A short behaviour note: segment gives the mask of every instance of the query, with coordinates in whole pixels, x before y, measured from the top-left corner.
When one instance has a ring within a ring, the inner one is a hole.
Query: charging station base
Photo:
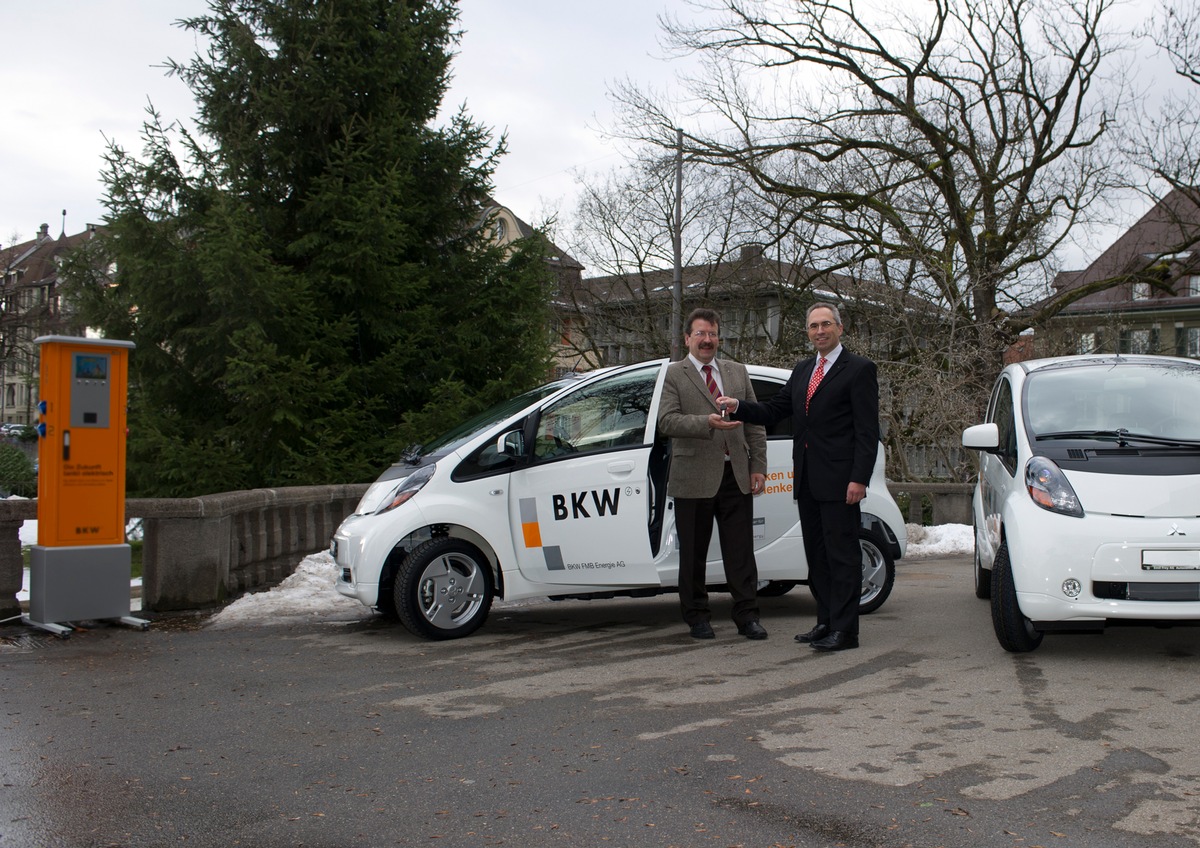
[[[29,610],[22,618],[23,622],[66,638],[73,629],[65,622],[109,619],[145,630],[151,622],[131,616],[130,590],[131,550],[128,544],[108,545],[49,547],[36,545],[31,548]]]

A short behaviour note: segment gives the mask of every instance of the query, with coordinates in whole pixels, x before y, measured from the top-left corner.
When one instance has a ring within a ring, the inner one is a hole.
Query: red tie
[[[712,374],[712,367],[709,365],[703,365],[701,370],[703,372],[706,385],[714,401],[720,396],[720,391]],[[728,447],[725,448],[725,457],[728,459],[729,455]]]
[[[720,396],[720,391],[712,374],[712,367],[709,365],[703,365],[702,368],[706,385],[714,400]]]
[[[823,378],[826,362],[825,358],[821,357],[816,368],[815,368],[808,385],[806,396],[806,412],[813,396],[816,390]]]

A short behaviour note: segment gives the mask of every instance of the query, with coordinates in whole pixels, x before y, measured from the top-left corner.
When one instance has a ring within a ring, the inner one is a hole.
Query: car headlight
[[[1041,507],[1053,512],[1082,518],[1084,512],[1077,496],[1062,470],[1053,462],[1045,457],[1035,456],[1028,461],[1025,471],[1025,479],[1027,490],[1032,500]]]
[[[418,469],[405,477],[375,482],[367,491],[359,503],[358,514],[383,514],[405,503],[419,491],[433,476],[436,465],[431,464]]]

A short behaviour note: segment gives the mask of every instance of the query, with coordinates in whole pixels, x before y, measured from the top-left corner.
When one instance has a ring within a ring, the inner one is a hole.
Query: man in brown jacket
[[[679,593],[682,614],[694,638],[714,639],[706,582],[706,559],[715,518],[726,579],[733,599],[732,616],[739,634],[751,639],[767,639],[767,633],[760,623],[756,595],[758,577],[753,548],[753,495],[764,491],[766,467],[766,440],[764,427],[725,420],[715,399],[720,396],[752,400],[756,397],[744,365],[717,357],[719,317],[712,309],[697,309],[688,317],[684,339],[690,355],[668,366],[658,420],[659,431],[671,437],[671,462],[667,492],[673,499],[680,552]]]

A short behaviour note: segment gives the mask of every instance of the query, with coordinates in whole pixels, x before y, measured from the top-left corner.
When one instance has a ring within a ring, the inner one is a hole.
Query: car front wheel
[[[434,640],[444,640],[465,637],[479,628],[486,620],[494,595],[490,565],[478,549],[463,540],[450,537],[437,537],[425,542],[413,550],[402,562],[395,579],[394,592],[396,610],[402,623],[415,635]]]
[[[1041,644],[1043,634],[1033,628],[1031,621],[1022,613],[1019,606],[1006,542],[1003,542],[997,551],[991,574],[991,609],[993,625],[998,641],[1006,651],[1017,653],[1033,651]]]
[[[864,614],[870,613],[880,608],[890,595],[895,581],[895,564],[883,540],[876,533],[860,528],[859,539],[862,556],[862,586],[860,598],[859,613]]]

